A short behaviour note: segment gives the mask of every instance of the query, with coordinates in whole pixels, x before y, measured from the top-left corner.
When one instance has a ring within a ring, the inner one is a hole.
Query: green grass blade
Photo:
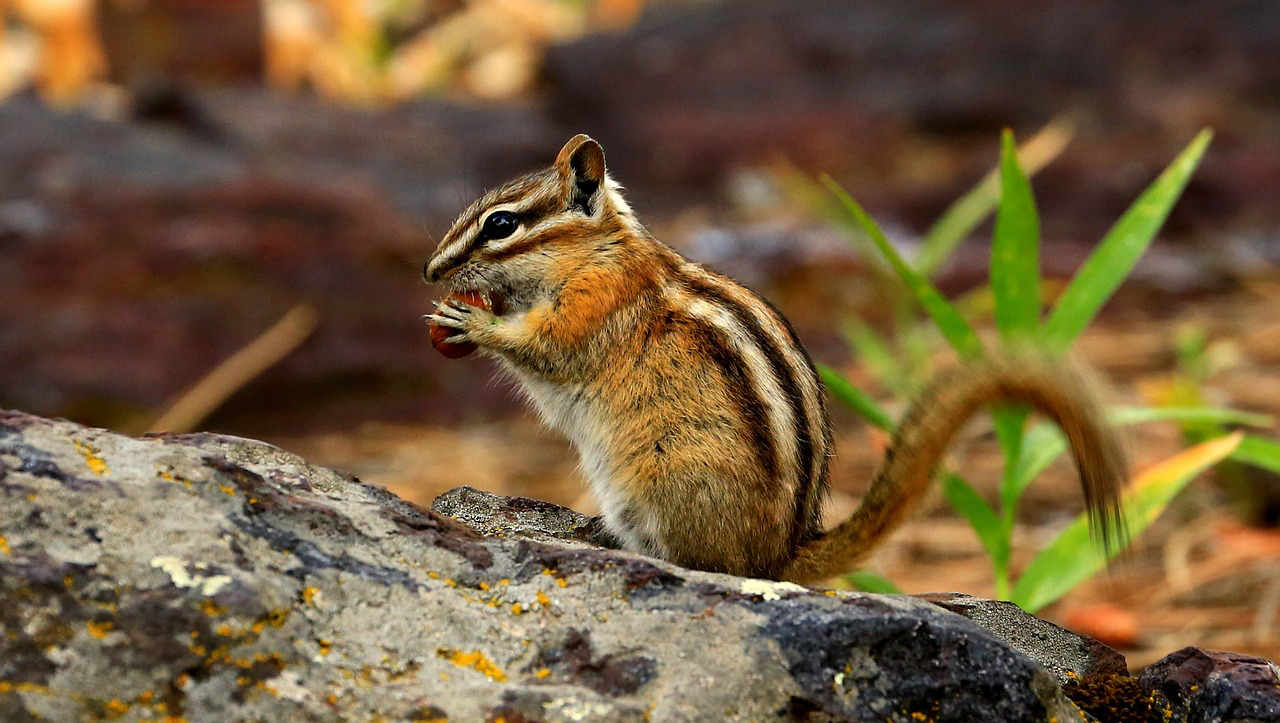
[[[1001,510],[1006,530],[1011,531],[1018,505],[1018,501],[1025,486],[1015,483],[1024,442],[1024,429],[1029,412],[1026,407],[1016,406],[1014,407],[997,407],[992,413],[997,438],[1004,461],[1000,489]]]
[[[1033,613],[1053,602],[1105,566],[1107,559],[1120,551],[1106,552],[1091,539],[1088,516],[1082,514],[1032,560],[1014,586],[1011,600],[1027,611]],[[1243,436],[1238,432],[1189,448],[1142,473],[1126,491],[1122,501],[1122,514],[1125,526],[1131,535],[1136,536],[1154,521],[1176,495],[1192,478],[1231,455],[1237,448]]]
[[[982,180],[950,206],[924,236],[916,267],[925,277],[933,277],[945,262],[955,247],[972,233],[995,209],[1001,194],[999,172],[997,168],[987,174]],[[1032,176],[1058,156],[1070,141],[1075,131],[1069,123],[1061,120],[1054,120],[1018,149],[1018,158],[1026,173]]]
[[[1040,280],[1039,259],[1040,225],[1030,182],[1018,163],[1013,134],[1007,130],[1003,133],[1000,166],[1001,194],[996,216],[994,236],[991,249],[990,275],[995,304],[995,322],[1004,341],[1029,338],[1036,331],[1040,314]]]
[[[843,403],[875,426],[886,431],[893,431],[895,424],[893,418],[874,400],[856,387],[835,370],[823,364],[818,364],[817,368],[822,379],[828,390],[834,398]]]
[[[841,327],[842,334],[859,361],[863,365],[874,375],[879,382],[896,395],[905,395],[907,390],[904,384],[903,363],[891,349],[887,340],[868,325],[856,318],[847,320]]]
[[[910,266],[897,252],[877,225],[855,200],[828,176],[823,176],[823,181],[831,192],[840,200],[858,225],[912,292],[917,300],[934,321],[946,339],[962,358],[971,359],[981,357],[982,345],[976,334],[959,313],[926,278]]]
[[[878,574],[865,570],[847,574],[843,578],[846,582],[865,592],[885,594],[902,594],[902,590],[887,578]]]
[[[952,473],[946,473],[941,480],[942,490],[951,505],[955,509],[970,523],[997,570],[1003,569],[1007,570],[1010,559],[1010,542],[1008,537],[1002,533],[1002,524],[996,512],[976,491],[973,487],[957,475]]]
[[[1223,408],[1180,408],[1120,407],[1108,411],[1110,423],[1119,426],[1165,421],[1185,423],[1202,423],[1231,424],[1267,428],[1273,425],[1272,417]],[[1067,450],[1066,438],[1056,426],[1049,424],[1040,424],[1031,428],[1023,438],[1021,453],[1010,481],[1011,488],[1008,493],[1019,498],[1027,486]],[[1280,445],[1254,437],[1246,437],[1231,458],[1254,465],[1246,450],[1258,450],[1262,452],[1258,459],[1267,459],[1265,445],[1270,444],[1276,448],[1276,459],[1280,461]],[[1251,440],[1257,440],[1261,445],[1253,446]],[[1255,465],[1265,467],[1265,463]]]
[[[1049,424],[1041,424],[1033,427],[1024,435],[1019,456],[1007,484],[1007,489],[1002,489],[1002,499],[1011,498],[1015,501],[1020,498],[1028,485],[1059,457],[1067,451],[1067,445],[1065,437],[1057,427]]]
[[[1212,136],[1209,130],[1200,132],[1190,144],[1141,195],[1109,231],[1068,285],[1050,315],[1044,329],[1044,337],[1051,350],[1063,353],[1089,324],[1131,270],[1155,236],[1199,162]]]
[[[1275,441],[1254,436],[1246,436],[1233,454],[1232,459],[1247,464],[1264,469],[1276,474],[1280,474],[1280,444]]]
[[[1120,426],[1157,421],[1170,421],[1182,423],[1201,423],[1225,425],[1230,424],[1263,428],[1271,428],[1274,424],[1274,419],[1268,415],[1245,412],[1228,408],[1206,407],[1120,407],[1111,410],[1109,416],[1112,423]]]
[[[900,285],[896,276],[859,227],[852,221],[840,202],[832,196],[824,184],[786,160],[778,160],[771,167],[785,197],[808,209],[814,214],[834,226],[849,233],[849,240],[868,264],[870,270],[878,280]]]

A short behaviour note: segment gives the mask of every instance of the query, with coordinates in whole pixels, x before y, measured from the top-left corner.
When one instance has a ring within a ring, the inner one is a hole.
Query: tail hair
[[[1126,456],[1117,434],[1108,426],[1089,379],[1073,365],[1041,356],[1007,356],[988,358],[940,374],[919,394],[901,421],[866,496],[850,518],[806,544],[779,577],[798,582],[815,582],[852,570],[907,518],[927,492],[937,467],[955,435],[981,407],[999,403],[1025,404],[1048,417],[1063,430],[1077,468],[1092,529],[1107,550],[1117,549],[1127,537],[1120,501],[1127,474]]]

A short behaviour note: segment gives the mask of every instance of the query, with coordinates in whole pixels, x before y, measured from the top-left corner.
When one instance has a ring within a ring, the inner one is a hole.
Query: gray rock
[[[831,592],[685,570],[627,553],[518,537],[485,537],[450,519],[260,442],[204,434],[136,439],[9,411],[0,415],[0,599],[0,719],[67,721],[107,718],[129,722],[179,715],[190,721],[487,720],[587,721],[788,720],[1080,721],[1080,715],[1045,669],[968,620],[913,598]]]
[[[1247,655],[1210,651],[1195,647],[1187,647],[1171,654],[1144,669],[1137,679],[1140,687],[1163,701],[1172,723],[1280,723],[1280,670],[1273,662]]]
[[[557,541],[562,543],[579,542],[589,546],[615,548],[619,546],[609,533],[603,529],[599,518],[588,517],[571,509],[543,501],[520,497],[507,497],[464,486],[450,490],[435,499],[430,507],[433,511],[462,522],[472,529],[486,536],[512,536],[544,542]]]
[[[1033,616],[1010,602],[984,599],[958,593],[936,593],[917,596],[952,612],[959,614],[978,624],[1015,649],[1027,655],[1040,664],[1062,684],[1073,683],[1099,675],[1129,675],[1125,659],[1119,652],[1089,636],[1075,633]]]

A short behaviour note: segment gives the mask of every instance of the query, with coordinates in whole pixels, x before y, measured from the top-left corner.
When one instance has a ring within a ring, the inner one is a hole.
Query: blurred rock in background
[[[586,131],[604,142],[611,170],[658,238],[747,282],[780,304],[817,360],[838,365],[850,358],[838,327],[853,315],[882,330],[893,322],[883,292],[842,233],[799,188],[826,171],[863,203],[909,255],[937,215],[995,165],[1000,129],[1010,125],[1022,141],[1052,122],[1074,139],[1034,180],[1044,238],[1042,261],[1049,286],[1073,272],[1110,224],[1198,129],[1211,125],[1216,139],[1157,242],[1075,351],[1114,383],[1116,401],[1179,400],[1181,339],[1199,334],[1207,371],[1193,382],[1200,402],[1279,413],[1280,216],[1280,5],[1264,0],[1014,2],[1003,0],[869,2],[741,0],[0,0],[0,406],[140,432],[218,365],[251,347],[293,308],[314,308],[318,325],[302,345],[230,395],[199,427],[267,439],[423,502],[457,483],[587,507],[566,442],[543,431],[483,359],[448,363],[430,348],[421,319],[435,293],[418,278],[422,264],[459,210],[488,185],[547,163],[568,136]],[[1268,570],[1269,530],[1232,534],[1234,519],[1196,511],[1196,526],[1175,519],[1125,571],[1138,581],[1120,591],[1149,627],[1139,643],[1163,652],[1189,641],[1264,652],[1275,647],[1280,581]],[[938,515],[887,551],[904,587],[981,590],[989,574],[970,528]],[[838,420],[833,515],[849,510],[884,441],[844,417]],[[962,296],[986,283],[985,227],[935,279],[946,294]],[[1049,526],[1076,497],[1048,484],[1032,490],[1025,510]],[[1155,460],[1180,446],[1177,429],[1143,429],[1133,446]],[[1000,477],[980,443],[966,461],[977,480]],[[857,362],[842,369],[873,394],[880,392]],[[1254,477],[1242,497],[1275,499]]]

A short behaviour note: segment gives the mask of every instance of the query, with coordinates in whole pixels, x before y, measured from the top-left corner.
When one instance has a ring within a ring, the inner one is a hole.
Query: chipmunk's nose
[[[431,283],[435,283],[440,282],[447,272],[451,270],[456,264],[449,263],[444,257],[435,256],[424,265],[423,270],[423,277],[426,282]]]
[[[458,258],[456,254],[442,255],[437,253],[423,266],[423,279],[430,283],[440,282],[453,273],[457,268],[463,264],[464,259]]]

